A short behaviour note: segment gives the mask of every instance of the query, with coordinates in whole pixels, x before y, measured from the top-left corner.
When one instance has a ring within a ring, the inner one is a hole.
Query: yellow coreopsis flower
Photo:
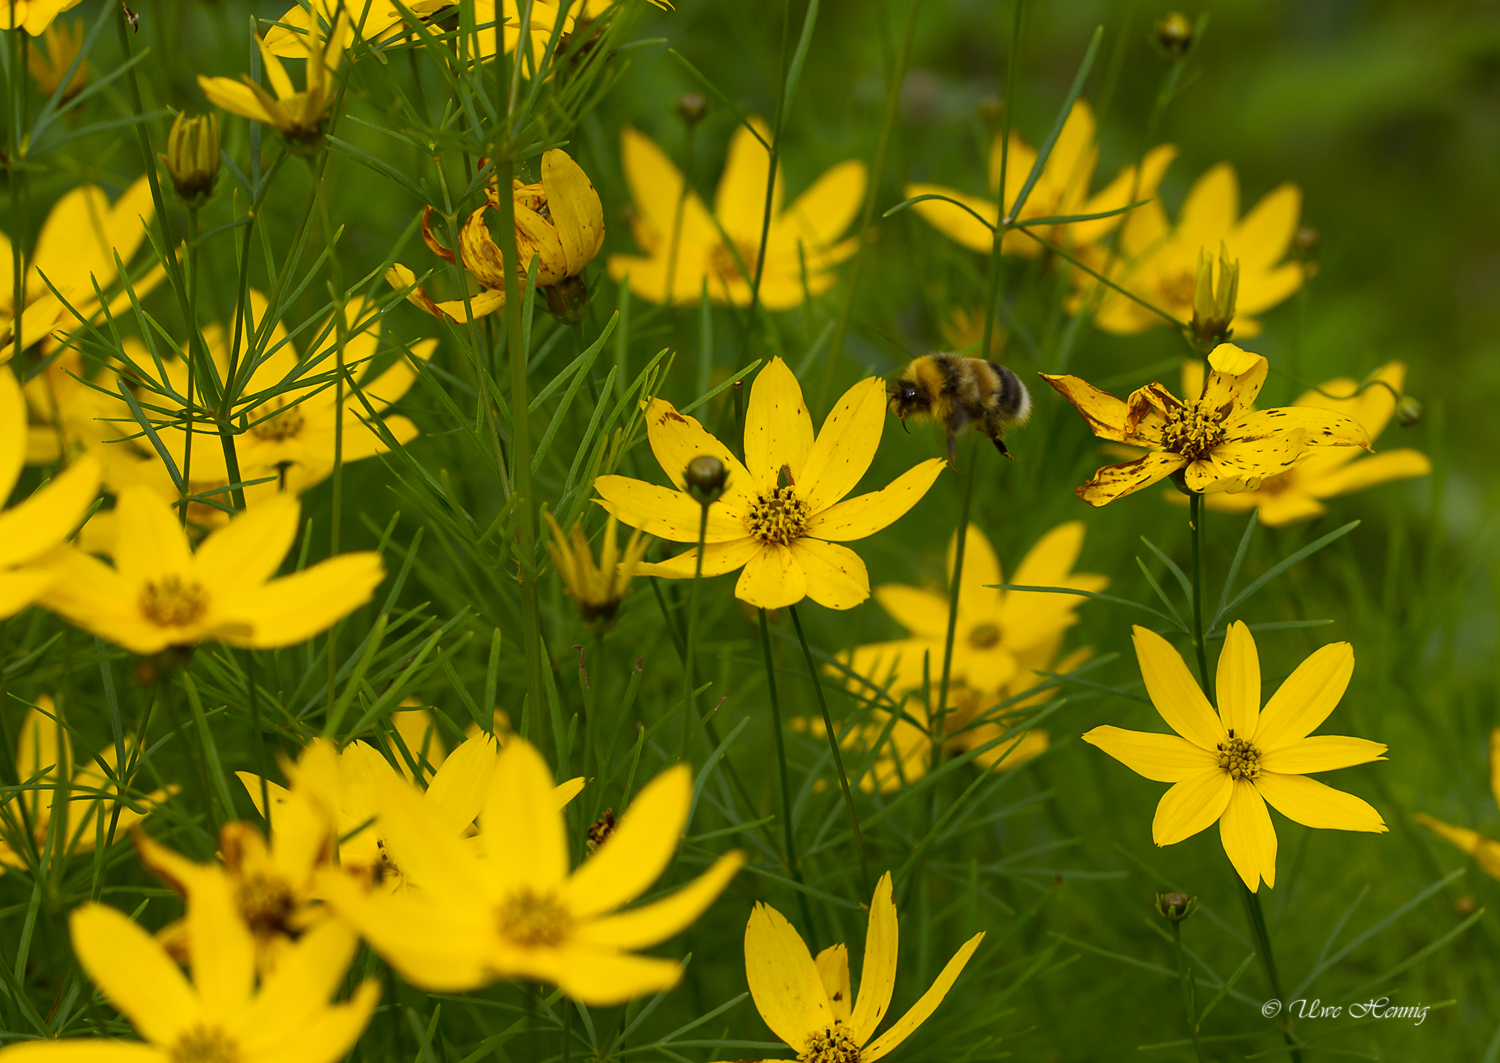
[[[554,149],[542,154],[540,182],[528,184],[514,178],[512,191],[520,289],[524,289],[532,258],[538,258],[537,286],[546,292],[550,308],[563,316],[571,307],[586,306],[586,293],[575,279],[597,254],[604,239],[603,207],[589,177],[565,151]],[[481,285],[481,290],[468,298],[436,303],[416,281],[416,273],[397,262],[385,275],[392,287],[408,292],[406,299],[435,316],[461,322],[487,315],[505,306],[503,256],[488,227],[486,213],[500,206],[499,190],[492,184],[485,189],[488,202],[470,215],[459,232],[461,259],[431,232],[432,207],[424,211],[422,230],[427,247],[450,264],[457,261]]]
[[[1229,326],[1240,338],[1258,335],[1261,325],[1253,316],[1284,301],[1302,285],[1305,273],[1300,263],[1284,260],[1298,225],[1301,195],[1296,185],[1285,183],[1264,196],[1246,216],[1239,218],[1239,186],[1234,168],[1225,162],[1212,168],[1196,181],[1184,201],[1175,224],[1170,224],[1158,199],[1130,213],[1121,231],[1118,256],[1099,251],[1090,263],[1118,285],[1184,323],[1192,318],[1202,255],[1220,256],[1239,267],[1235,316]],[[1091,306],[1096,325],[1108,333],[1133,334],[1164,323],[1162,316],[1078,270],[1074,278],[1081,290],[1072,306]]]
[[[58,15],[75,7],[82,0],[4,0],[0,5],[0,30],[21,29],[33,36],[42,35]]]
[[[1452,825],[1422,813],[1415,813],[1413,819],[1426,826],[1467,854],[1474,857],[1483,871],[1500,880],[1500,842],[1488,838],[1473,830]],[[1491,731],[1489,743],[1489,762],[1491,791],[1498,807],[1500,804],[1500,726]]]
[[[1133,628],[1134,644],[1148,695],[1157,711],[1176,734],[1137,732],[1107,725],[1094,728],[1082,738],[1152,781],[1174,783],[1158,804],[1152,830],[1155,843],[1161,847],[1187,839],[1219,821],[1222,844],[1234,868],[1253,893],[1263,881],[1274,888],[1277,836],[1265,804],[1307,827],[1381,833],[1389,830],[1378,812],[1364,800],[1306,777],[1306,773],[1327,771],[1384,759],[1385,745],[1356,737],[1312,735],[1341,700],[1353,672],[1354,654],[1348,642],[1323,646],[1299,665],[1261,709],[1261,668],[1253,638],[1243,621],[1230,624],[1217,668],[1218,712],[1214,710],[1178,652],[1161,636],[1139,625]]]
[[[1298,406],[1256,410],[1253,404],[1268,374],[1267,359],[1229,344],[1219,344],[1209,356],[1210,371],[1199,399],[1180,401],[1158,382],[1136,390],[1125,402],[1096,388],[1074,375],[1040,375],[1074,405],[1098,438],[1146,448],[1151,452],[1131,461],[1099,469],[1091,480],[1076,489],[1078,496],[1093,506],[1101,506],[1180,472],[1185,489],[1200,493],[1255,489],[1267,478],[1291,470],[1319,446],[1370,447],[1368,431],[1350,416],[1324,409]]]
[[[1256,510],[1263,525],[1281,526],[1323,515],[1328,510],[1323,501],[1390,481],[1428,475],[1432,463],[1426,455],[1412,448],[1393,449],[1362,458],[1355,447],[1319,447],[1305,461],[1286,472],[1265,478],[1257,488],[1243,492],[1210,494],[1204,500],[1211,509],[1236,514]],[[1372,442],[1381,434],[1394,412],[1404,382],[1406,366],[1392,361],[1373,373],[1371,380],[1380,382],[1363,389],[1351,378],[1335,378],[1298,397],[1295,406],[1330,411],[1348,416],[1364,428]]]
[[[37,869],[43,866],[60,799],[66,802],[66,810],[50,858],[54,862],[70,854],[92,852],[100,836],[119,839],[179,788],[175,785],[144,795],[120,797],[116,746],[110,743],[83,765],[74,763],[70,737],[52,699],[44,694],[24,718],[17,743],[16,774],[23,791],[15,801],[0,806],[0,873],[7,869]],[[136,745],[129,738],[125,745],[128,761]],[[60,793],[59,786],[65,777],[67,783]]]
[[[48,26],[41,34],[47,49],[45,53],[33,46],[28,53],[28,69],[40,92],[49,96],[59,88],[80,51],[85,35],[84,22],[80,19],[70,24],[56,23]],[[86,57],[68,81],[61,99],[67,102],[84,89],[89,79],[89,67]]]
[[[636,210],[631,220],[633,237],[645,256],[611,255],[608,264],[610,278],[629,285],[633,294],[652,303],[698,303],[705,288],[714,303],[748,306],[761,246],[770,158],[766,146],[742,125],[735,128],[711,215],[697,194],[688,189],[684,198],[682,173],[652,140],[630,128],[621,133],[624,168]],[[846,160],[827,171],[789,206],[783,206],[784,183],[779,166],[772,196],[772,212],[759,288],[759,303],[769,310],[788,310],[831,288],[837,279],[832,269],[855,252],[857,239],[840,239],[856,218],[866,190],[866,167],[861,160]],[[772,136],[764,122],[753,116],[750,121],[767,144]]]
[[[432,991],[465,991],[508,977],[555,983],[571,998],[589,1005],[611,1005],[672,987],[683,970],[677,961],[637,955],[632,951],[665,941],[695,920],[713,901],[744,862],[743,853],[727,853],[689,885],[658,901],[622,912],[617,910],[639,896],[666,869],[686,821],[692,798],[691,776],[686,764],[669,769],[643,788],[607,839],[575,870],[570,872],[565,826],[550,771],[538,751],[523,739],[513,737],[502,750],[479,817],[480,833],[471,843],[451,835],[440,818],[405,781],[380,789],[380,820],[385,837],[395,846],[409,888],[401,893],[367,892],[343,878],[329,875],[325,893],[343,917],[357,927],[373,949],[413,984]]]
[[[1173,145],[1160,145],[1147,152],[1138,174],[1136,165],[1123,167],[1111,183],[1094,195],[1089,195],[1098,156],[1097,124],[1090,106],[1081,99],[1074,104],[1039,177],[1023,205],[1017,221],[1103,213],[1124,208],[1132,202],[1153,199],[1164,172],[1177,153]],[[971,250],[989,255],[1000,216],[997,202],[932,183],[910,183],[905,192],[907,198],[935,194],[960,202],[989,223],[988,227],[962,208],[941,200],[923,200],[912,208],[946,236]],[[1045,243],[1072,250],[1092,246],[1117,228],[1126,214],[1096,220],[1029,228]],[[1037,152],[1012,129],[1005,163],[1007,218],[1037,160]],[[1011,231],[1003,238],[1002,253],[1035,256],[1046,248],[1023,232]],[[988,191],[993,198],[1001,181],[1002,137],[996,134],[989,160]]]
[[[567,594],[574,599],[585,624],[602,629],[612,620],[649,545],[649,538],[638,529],[632,534],[622,556],[618,547],[617,532],[618,518],[612,513],[606,523],[599,562],[596,566],[581,522],[573,525],[571,540],[565,536],[550,512],[546,515],[552,534],[547,547]]]
[[[25,500],[8,509],[0,508],[0,619],[11,616],[37,600],[56,581],[58,574],[52,566],[37,563],[71,534],[97,496],[101,470],[96,459],[86,454]],[[19,478],[26,459],[28,431],[25,400],[11,370],[0,365],[0,507],[4,506]]]
[[[816,436],[797,379],[780,358],[776,358],[756,376],[746,410],[744,464],[716,438],[664,400],[654,398],[645,411],[651,449],[676,490],[617,475],[599,476],[594,485],[605,509],[629,525],[673,542],[698,543],[701,504],[685,492],[684,468],[698,455],[717,457],[729,472],[723,495],[709,506],[702,575],[717,575],[744,568],[734,590],[738,599],[767,610],[794,605],[807,597],[831,609],[851,609],[870,596],[868,573],[859,555],[841,543],[868,537],[897,520],[923,497],[945,465],[941,458],[922,461],[882,489],[847,499],[872,462],[885,424],[886,383],[870,377],[846,391]],[[671,578],[694,578],[697,546],[667,561],[639,566],[640,573]]]
[[[753,910],[744,935],[747,982],[758,1011],[774,1035],[790,1047],[804,1063],[874,1063],[904,1042],[938,1007],[985,936],[982,931],[965,942],[943,968],[932,985],[901,1018],[878,1037],[874,1035],[889,1008],[894,993],[899,941],[897,912],[892,899],[892,878],[888,871],[878,881],[871,903],[858,997],[853,994],[846,945],[834,944],[813,957],[799,933],[776,909],[759,902]]]
[[[339,555],[287,576],[274,577],[298,533],[300,506],[291,496],[277,495],[244,512],[205,539],[195,553],[170,504],[145,487],[123,488],[115,506],[114,568],[72,547],[61,548],[46,560],[58,572],[55,584],[43,594],[43,605],[79,626],[139,654],[154,654],[168,648],[215,640],[246,648],[273,648],[292,645],[323,631],[369,600],[385,574],[381,557],[373,550]]]
[[[257,985],[254,940],[236,912],[231,883],[212,868],[194,894],[185,922],[191,982],[160,942],[118,910],[92,901],[74,910],[70,919],[74,953],[107,1000],[130,1021],[146,1043],[104,1039],[30,1040],[0,1048],[0,1063],[73,1063],[78,1060],[148,1063],[233,1060],[237,1063],[334,1063],[346,1055],[367,1025],[380,992],[376,979],[366,979],[346,1003],[330,1004],[359,945],[355,934],[337,921],[326,921],[289,947],[281,963]]]
[[[246,74],[240,82],[230,78],[199,75],[198,82],[206,97],[217,106],[275,129],[282,134],[291,150],[304,154],[316,151],[321,144],[328,108],[332,101],[333,79],[352,34],[347,12],[341,12],[325,40],[320,23],[310,27],[310,33],[296,35],[294,57],[306,59],[304,91],[297,91],[280,59],[267,45],[265,39],[257,38],[267,78],[271,84],[274,96]]]

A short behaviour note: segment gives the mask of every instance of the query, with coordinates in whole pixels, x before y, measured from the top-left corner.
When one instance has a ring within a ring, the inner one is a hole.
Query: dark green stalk
[[[326,184],[326,148],[324,164],[309,168],[313,182],[328,255],[335,335],[336,377],[335,385],[334,458],[331,480],[330,557],[337,556],[340,551],[343,465],[342,461],[344,409],[346,376],[345,347],[347,340],[347,323],[341,274],[335,247],[335,236],[328,209]],[[329,626],[327,634],[327,667],[326,700],[330,718],[337,702],[337,639],[339,624]]]
[[[189,497],[192,493],[191,480],[194,410],[196,402],[196,375],[197,361],[191,354],[188,358],[187,387],[184,406],[184,449],[181,473],[182,485],[180,496],[180,521],[185,528],[188,520]],[[192,205],[188,210],[188,235],[185,250],[188,292],[189,332],[197,332],[198,257],[196,244],[198,235],[198,208]]]
[[[1195,994],[1191,983],[1181,940],[1181,921],[1173,919],[1171,923],[1177,965],[1187,1021],[1197,1060],[1202,1063],[1204,1059],[1200,1042],[1196,1014]]]
[[[751,299],[746,320],[745,341],[747,349],[752,340],[756,315],[759,304],[759,292],[766,255],[768,235],[772,217],[773,198],[778,169],[787,93],[786,83],[789,72],[791,43],[790,0],[782,0],[783,32],[780,66],[780,74],[774,123],[769,151],[767,186],[759,245],[757,252],[754,273],[751,279]]]
[[[997,225],[994,231],[990,258],[984,332],[979,357],[988,359],[993,339],[996,309],[1000,291],[1002,245],[1013,219],[1008,216],[1005,194],[1008,165],[1009,134],[1012,118],[1018,62],[1018,52],[1025,1],[1016,0],[1009,53],[1007,59],[1007,86],[1002,119],[1001,136],[1001,160],[997,192]]]
[[[950,578],[950,602],[938,699],[932,717],[932,771],[940,766],[946,739],[946,718],[954,647],[960,600],[960,590],[965,559],[967,535],[974,485],[977,478],[978,433],[974,433],[967,458],[968,470],[961,496],[961,506],[957,528],[954,565]]]
[[[793,820],[793,806],[775,670],[765,609],[758,609],[758,621],[766,673],[782,801],[782,815],[785,844],[785,856],[788,872],[795,883],[802,884],[802,876],[796,853]],[[797,895],[803,918],[805,938],[812,939],[812,918],[806,894],[798,889]]]
[[[1190,521],[1192,552],[1192,571],[1191,576],[1193,596],[1192,607],[1194,629],[1193,638],[1201,684],[1205,692],[1212,700],[1213,694],[1207,663],[1202,617],[1203,586],[1205,581],[1202,541],[1203,510],[1200,493],[1194,492],[1190,494]]]
[[[690,591],[683,666],[684,670],[684,712],[677,760],[682,761],[687,759],[689,741],[694,724],[697,720],[696,701],[696,674],[695,663],[699,594],[702,578],[703,558],[710,503],[700,501],[700,522],[697,544],[694,575]]]

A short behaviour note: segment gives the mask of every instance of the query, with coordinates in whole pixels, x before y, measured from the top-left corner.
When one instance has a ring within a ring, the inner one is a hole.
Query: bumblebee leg
[[[956,432],[950,429],[947,436],[947,458],[949,467],[957,473],[961,473],[956,463]]]

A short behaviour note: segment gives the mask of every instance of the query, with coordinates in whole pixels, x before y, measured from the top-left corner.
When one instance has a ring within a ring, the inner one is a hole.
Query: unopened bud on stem
[[[220,133],[216,116],[189,116],[184,113],[178,115],[169,133],[166,153],[161,156],[167,167],[176,194],[189,207],[198,207],[212,195],[220,167]]]
[[[711,455],[701,455],[690,461],[683,473],[688,493],[703,505],[709,505],[723,495],[727,480],[728,471],[720,459]]]
[[[1196,909],[1196,898],[1180,892],[1172,892],[1157,896],[1157,903],[1162,915],[1170,921],[1177,922],[1184,920]]]
[[[1228,340],[1232,334],[1232,325],[1236,308],[1239,272],[1239,261],[1228,261],[1227,250],[1221,245],[1217,286],[1214,282],[1213,258],[1201,248],[1191,327],[1194,340],[1203,347],[1209,349]]]
[[[687,93],[680,97],[675,106],[676,111],[680,119],[690,127],[695,125],[705,117],[707,112],[707,101],[703,95],[696,93]]]
[[[1156,43],[1167,56],[1174,58],[1184,56],[1193,44],[1194,26],[1184,13],[1174,11],[1168,14],[1155,25]]]

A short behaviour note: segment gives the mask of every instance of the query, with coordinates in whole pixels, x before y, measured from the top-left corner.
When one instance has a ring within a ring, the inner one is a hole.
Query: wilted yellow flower
[[[267,78],[274,92],[274,96],[245,74],[240,82],[230,78],[199,75],[198,82],[209,101],[227,110],[276,129],[282,134],[291,150],[303,154],[315,152],[321,145],[328,108],[332,100],[332,80],[352,35],[347,13],[341,13],[326,41],[322,36],[321,26],[314,26],[308,35],[297,35],[295,58],[306,58],[304,91],[296,91],[280,59],[268,48],[264,39],[257,38]]]
[[[76,6],[82,0],[5,0],[0,5],[0,30],[20,29],[33,36],[42,35],[58,15]]]
[[[1123,167],[1111,183],[1092,197],[1090,191],[1098,156],[1096,120],[1087,102],[1076,101],[1038,179],[1022,207],[1018,221],[1103,213],[1128,206],[1132,202],[1154,198],[1161,178],[1177,151],[1172,145],[1160,145],[1147,152],[1138,176],[1135,165]],[[912,207],[942,233],[967,248],[987,255],[992,251],[994,231],[959,206],[940,200],[925,200]],[[1092,246],[1117,228],[1126,214],[1101,219],[1029,228],[1030,232],[1048,244],[1070,249]],[[1007,216],[1021,193],[1038,154],[1012,129],[1005,166]],[[997,201],[973,196],[938,184],[914,183],[906,185],[906,198],[935,194],[963,203],[992,226],[999,225],[1000,216]],[[1002,252],[1036,257],[1045,247],[1021,231],[1011,231],[1003,239]],[[989,157],[988,193],[994,198],[1001,179],[1002,139],[997,133]]]
[[[369,600],[385,573],[379,554],[372,551],[343,554],[284,577],[274,577],[298,532],[300,508],[296,498],[279,494],[246,511],[207,537],[195,553],[170,504],[145,487],[123,488],[115,504],[114,568],[72,547],[61,547],[45,560],[58,571],[56,582],[43,594],[43,605],[81,627],[139,654],[155,654],[169,647],[217,641],[248,648],[272,648],[293,645],[321,632]]]
[[[1305,271],[1300,263],[1285,259],[1297,226],[1302,195],[1296,186],[1287,182],[1269,193],[1243,218],[1239,217],[1239,187],[1234,169],[1227,162],[1213,167],[1193,184],[1173,226],[1158,199],[1129,213],[1121,232],[1118,256],[1100,249],[1087,261],[1116,284],[1185,323],[1191,318],[1198,289],[1200,255],[1221,253],[1226,260],[1239,263],[1236,314],[1229,326],[1239,338],[1258,335],[1261,325],[1253,316],[1282,302],[1301,286]],[[1163,317],[1078,270],[1073,278],[1081,290],[1071,303],[1074,309],[1091,305],[1096,325],[1108,333],[1133,334],[1164,323]]]
[[[1133,628],[1136,651],[1148,695],[1159,714],[1177,734],[1138,732],[1105,725],[1093,729],[1082,737],[1147,779],[1174,784],[1158,805],[1152,829],[1158,847],[1177,843],[1219,821],[1222,844],[1233,866],[1253,893],[1263,881],[1274,888],[1277,838],[1265,803],[1307,827],[1381,833],[1389,830],[1378,812],[1364,800],[1305,777],[1309,774],[1385,759],[1386,745],[1355,737],[1310,735],[1336,707],[1353,675],[1354,655],[1350,643],[1327,644],[1303,661],[1261,709],[1261,670],[1255,643],[1246,625],[1236,620],[1229,627],[1217,668],[1217,714],[1176,650],[1158,634],[1137,625]]]
[[[1429,828],[1464,852],[1476,859],[1481,869],[1494,878],[1500,879],[1500,842],[1492,840],[1472,830],[1452,825],[1422,813],[1415,813],[1413,819]],[[1491,731],[1489,743],[1489,758],[1491,793],[1500,808],[1500,726]]]
[[[439,813],[404,781],[382,785],[377,793],[383,837],[394,846],[409,888],[401,893],[366,892],[342,876],[327,875],[326,894],[341,916],[357,927],[369,945],[409,981],[430,991],[465,991],[508,977],[554,983],[579,1003],[606,1006],[670,988],[681,978],[682,966],[673,960],[636,955],[634,951],[666,940],[694,921],[715,899],[745,860],[738,851],[721,856],[706,873],[667,897],[624,912],[617,911],[645,891],[667,867],[687,819],[693,795],[688,766],[673,766],[643,788],[608,839],[574,871],[570,872],[566,829],[549,768],[537,750],[523,739],[513,737],[502,750],[479,817],[480,833],[471,844],[453,836]]]
[[[1352,446],[1370,449],[1369,433],[1352,417],[1322,409],[1299,406],[1257,410],[1252,406],[1269,370],[1265,358],[1222,343],[1209,356],[1210,371],[1201,398],[1186,401],[1177,399],[1158,382],[1137,390],[1125,402],[1074,376],[1040,374],[1077,408],[1098,438],[1147,448],[1151,451],[1138,459],[1101,469],[1076,492],[1090,505],[1101,506],[1179,472],[1186,489],[1195,492],[1241,491],[1257,488],[1265,479],[1293,468],[1316,447]]]
[[[602,246],[604,231],[602,204],[586,174],[566,152],[556,148],[542,155],[540,183],[512,182],[517,252],[520,268],[519,287],[523,290],[532,259],[538,257],[537,286],[550,289],[577,277]],[[489,231],[485,214],[500,205],[498,188],[486,187],[487,205],[472,213],[460,230],[461,265],[482,287],[468,302],[474,318],[481,317],[505,306],[503,256]],[[386,274],[387,282],[399,290],[410,289],[407,299],[433,315],[460,322],[469,320],[463,299],[435,303],[416,281],[415,273],[397,262]],[[435,237],[429,225],[433,212],[429,206],[424,214],[422,230],[429,249],[452,264],[458,256]]]
[[[547,547],[567,594],[575,600],[582,618],[587,625],[607,625],[612,619],[649,544],[648,538],[638,529],[632,534],[622,557],[617,542],[617,519],[612,513],[606,522],[599,564],[595,566],[587,537],[580,523],[574,523],[570,542],[551,514],[546,515],[552,534]]]
[[[646,256],[610,255],[608,266],[611,279],[628,285],[635,296],[653,303],[698,303],[705,285],[710,299],[717,304],[748,306],[760,251],[770,160],[766,146],[741,124],[733,134],[712,215],[695,192],[683,193],[683,176],[653,140],[628,127],[622,134],[623,164],[636,210],[631,221],[634,240]],[[784,181],[778,166],[772,201],[772,214],[759,290],[759,303],[771,311],[801,306],[808,294],[820,295],[835,284],[834,267],[855,252],[857,239],[839,240],[857,216],[865,194],[867,169],[861,160],[847,160],[831,168],[789,206],[783,207]],[[750,121],[767,144],[772,136],[764,122],[753,116]]]
[[[9,868],[37,871],[48,863],[46,856],[51,843],[50,863],[56,863],[70,854],[94,851],[101,823],[106,840],[113,824],[115,841],[125,836],[128,830],[179,789],[175,784],[146,795],[120,796],[116,747],[112,742],[81,766],[74,763],[69,733],[51,697],[42,695],[24,718],[18,739],[15,766],[22,793],[0,807],[0,873]],[[51,840],[59,799],[67,804],[55,841]],[[124,743],[128,760],[136,747],[131,738]]]
[[[46,47],[45,53],[34,46],[28,52],[28,69],[40,92],[48,97],[59,88],[80,51],[85,37],[85,24],[81,19],[68,23],[53,23],[43,31],[42,37]],[[65,103],[83,90],[89,79],[89,66],[85,57],[69,80],[61,98]],[[0,21],[6,17],[0,13]]]
[[[593,484],[605,509],[627,524],[672,542],[698,543],[701,504],[685,491],[684,469],[698,455],[716,456],[730,472],[723,495],[709,506],[701,575],[713,576],[743,568],[734,593],[748,604],[769,610],[794,605],[807,597],[831,609],[851,609],[870,596],[868,576],[863,560],[841,542],[865,538],[893,523],[922,499],[944,466],[942,458],[922,461],[884,488],[845,500],[872,463],[885,423],[886,388],[881,378],[868,378],[849,389],[830,413],[816,439],[798,380],[780,358],[774,358],[755,378],[745,415],[745,463],[741,463],[720,441],[663,399],[652,399],[645,412],[648,437],[655,457],[677,490],[618,475],[599,476]],[[697,546],[667,561],[639,566],[639,573],[670,578],[695,577]]]
[[[176,193],[190,207],[201,205],[213,192],[220,166],[220,132],[216,116],[189,116],[185,113],[179,113],[169,133],[167,152],[160,157],[166,165]]]
[[[876,1038],[875,1033],[887,1013],[894,993],[899,939],[897,914],[892,898],[892,880],[889,871],[878,881],[871,903],[858,998],[853,993],[846,945],[836,943],[813,957],[797,930],[774,908],[758,902],[747,924],[744,947],[747,980],[751,995],[767,1027],[805,1063],[874,1063],[898,1047],[936,1010],[985,936],[982,931],[965,942],[939,973],[935,981],[899,1020]]]
[[[99,1039],[29,1040],[0,1048],[0,1063],[71,1063],[80,1059],[167,1063],[199,1061],[334,1063],[348,1053],[368,1023],[380,991],[376,979],[365,979],[346,1004],[327,1003],[341,985],[359,942],[353,932],[335,920],[326,921],[291,945],[275,971],[256,984],[254,941],[236,910],[231,884],[223,872],[209,867],[194,894],[186,918],[186,942],[192,983],[160,942],[118,910],[92,901],[74,910],[70,919],[74,954],[107,1000],[124,1014],[146,1043]]]

